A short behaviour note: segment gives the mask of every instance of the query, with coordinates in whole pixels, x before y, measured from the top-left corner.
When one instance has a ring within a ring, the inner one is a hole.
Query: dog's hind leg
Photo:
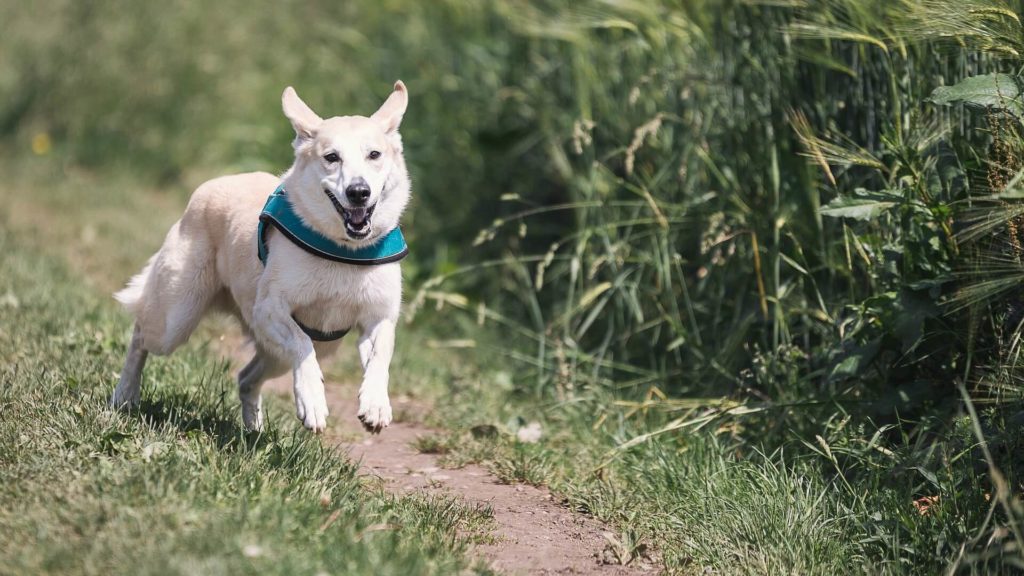
[[[136,322],[128,349],[125,364],[122,370],[119,382],[110,400],[110,405],[116,408],[132,408],[137,407],[140,401],[140,393],[142,372],[148,355],[147,351],[143,346],[141,330]]]
[[[239,398],[241,403],[243,423],[246,430],[253,431],[261,431],[263,424],[263,416],[261,390],[263,384],[267,379],[276,377],[287,371],[287,367],[283,364],[271,360],[266,355],[257,350],[257,352],[247,365],[239,372],[238,377]]]
[[[146,350],[157,355],[168,355],[188,339],[217,295],[220,285],[216,268],[216,252],[207,232],[201,224],[203,214],[192,206],[197,203],[195,194],[183,218],[171,228],[157,254],[152,258],[143,271],[132,279],[127,287],[114,295],[136,319]]]

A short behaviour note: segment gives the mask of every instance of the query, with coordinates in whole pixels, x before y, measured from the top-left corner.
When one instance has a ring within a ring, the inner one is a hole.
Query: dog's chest
[[[398,263],[367,266],[349,265],[327,261],[302,252],[296,253],[286,249],[288,268],[280,284],[294,316],[305,325],[324,331],[329,331],[369,326],[382,319],[397,319],[401,300],[401,271]]]

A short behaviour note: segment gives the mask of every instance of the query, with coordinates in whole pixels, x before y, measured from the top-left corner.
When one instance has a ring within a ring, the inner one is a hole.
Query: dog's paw
[[[256,393],[255,398],[245,397],[241,397],[242,415],[243,423],[245,431],[256,432],[263,431],[263,416],[261,396]]]
[[[319,434],[325,431],[328,411],[322,376],[314,380],[296,380],[294,391],[297,417],[307,429]]]
[[[359,408],[357,415],[366,430],[373,433],[379,433],[391,423],[392,419],[392,410],[389,399],[386,393],[380,394],[368,392],[360,393]]]
[[[125,386],[118,385],[115,389],[109,401],[109,406],[116,409],[127,410],[131,410],[137,408],[140,404],[140,395],[138,389]]]

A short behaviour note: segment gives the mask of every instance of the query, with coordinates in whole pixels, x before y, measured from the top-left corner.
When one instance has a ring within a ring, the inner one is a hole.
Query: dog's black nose
[[[361,205],[366,204],[371,194],[371,191],[369,186],[363,178],[357,178],[345,188],[345,192],[347,199],[354,205]]]

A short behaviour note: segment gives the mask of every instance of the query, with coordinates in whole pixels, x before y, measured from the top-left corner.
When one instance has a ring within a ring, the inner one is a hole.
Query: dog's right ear
[[[318,127],[323,120],[304,102],[300,99],[293,87],[289,86],[284,90],[282,97],[282,106],[284,114],[290,121],[296,133],[296,139],[293,146],[297,149],[304,143],[312,140]]]

